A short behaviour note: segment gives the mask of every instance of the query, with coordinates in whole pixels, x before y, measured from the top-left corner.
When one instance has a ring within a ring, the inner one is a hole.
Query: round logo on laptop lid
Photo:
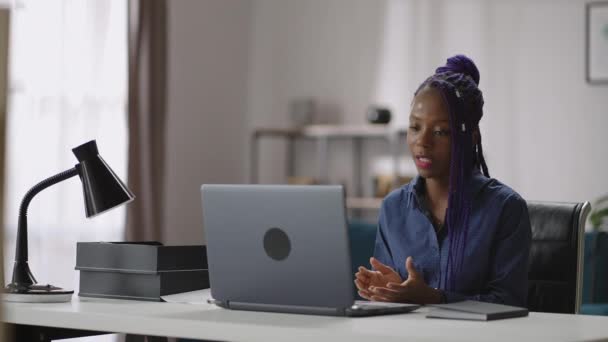
[[[283,260],[287,258],[291,250],[291,244],[288,235],[281,229],[276,227],[272,227],[265,233],[263,242],[265,251],[268,256],[273,259],[279,261]]]

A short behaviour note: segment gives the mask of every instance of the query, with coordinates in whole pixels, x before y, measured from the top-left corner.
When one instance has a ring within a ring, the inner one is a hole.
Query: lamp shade
[[[81,179],[83,187],[83,193],[85,201],[86,216],[89,218],[111,209],[122,204],[132,201],[135,197],[134,195],[116,175],[99,154],[95,139],[77,147],[72,150],[79,162],[76,168]]]

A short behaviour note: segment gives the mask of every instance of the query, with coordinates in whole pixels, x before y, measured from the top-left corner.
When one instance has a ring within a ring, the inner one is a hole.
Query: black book
[[[430,305],[434,308],[427,314],[426,318],[440,318],[453,319],[474,320],[485,321],[509,318],[528,316],[528,309],[525,308],[498,304],[467,300],[468,301],[464,301],[446,304],[438,304]]]
[[[192,291],[209,287],[206,253],[206,246],[164,246],[157,242],[111,242],[77,242],[76,269],[80,271],[80,283],[79,296],[156,301],[161,301],[162,296],[176,293]]]

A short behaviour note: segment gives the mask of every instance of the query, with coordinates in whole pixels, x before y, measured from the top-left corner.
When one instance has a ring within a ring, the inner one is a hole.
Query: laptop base
[[[360,301],[356,301],[354,305],[349,308],[337,308],[287,305],[282,305],[255,303],[248,303],[229,301],[227,303],[215,300],[209,300],[208,302],[226,309],[236,310],[270,312],[330,316],[357,317],[407,313],[418,309],[421,305],[412,304],[390,303]]]

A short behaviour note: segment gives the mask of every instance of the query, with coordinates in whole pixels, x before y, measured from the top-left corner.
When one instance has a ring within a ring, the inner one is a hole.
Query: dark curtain
[[[129,142],[128,183],[136,198],[127,208],[126,241],[140,241],[149,240],[162,241],[162,236],[165,160],[165,131],[167,99],[167,0],[129,0],[128,5],[128,60],[128,124]]]

